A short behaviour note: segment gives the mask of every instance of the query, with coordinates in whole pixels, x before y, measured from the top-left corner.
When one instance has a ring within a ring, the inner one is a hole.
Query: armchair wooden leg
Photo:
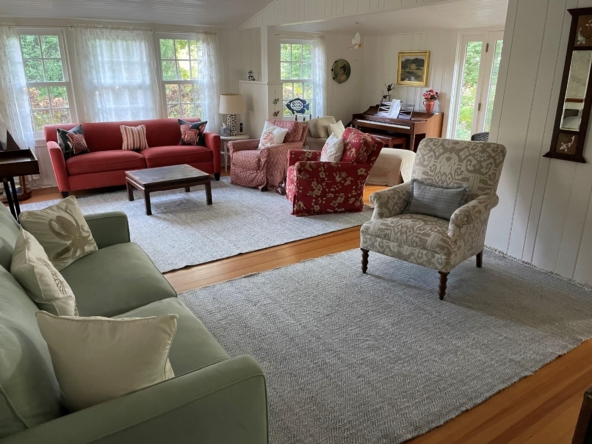
[[[440,278],[439,291],[439,296],[440,300],[443,300],[446,292],[447,283],[448,275],[450,273],[439,271]]]
[[[476,255],[476,264],[477,268],[482,268],[483,258],[483,252],[481,252]]]
[[[65,191],[63,192],[61,192],[61,193],[64,199],[65,198],[69,196],[69,192]]]
[[[362,254],[362,271],[365,275],[366,274],[368,265],[369,250],[361,248]]]

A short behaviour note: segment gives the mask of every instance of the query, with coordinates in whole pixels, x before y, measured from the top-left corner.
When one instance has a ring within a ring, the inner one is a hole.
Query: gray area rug
[[[86,214],[113,211],[123,211],[128,215],[132,240],[140,245],[150,257],[161,272],[165,272],[283,244],[363,224],[371,218],[372,211],[369,207],[360,213],[329,214],[310,217],[297,217],[290,215],[291,205],[287,199],[274,192],[263,192],[230,184],[227,176],[212,184],[213,206],[206,205],[204,186],[192,187],[190,194],[178,190],[153,193],[151,199],[153,216],[146,216],[143,196],[136,190],[134,202],[129,202],[125,191],[106,192],[77,198],[82,211]],[[22,205],[22,210],[41,209],[59,201],[55,200]]]
[[[258,360],[267,375],[271,443],[397,443],[422,434],[451,419],[592,337],[592,293],[569,282],[491,252],[485,252],[484,268],[476,269],[474,259],[463,263],[450,274],[446,301],[438,301],[438,273],[371,252],[368,275],[360,273],[360,250],[352,250],[184,293],[182,298],[232,356],[250,354]]]

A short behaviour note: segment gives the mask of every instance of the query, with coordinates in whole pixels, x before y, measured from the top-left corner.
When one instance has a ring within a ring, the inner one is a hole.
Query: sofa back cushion
[[[86,142],[91,152],[110,150],[122,150],[123,140],[120,128],[123,125],[136,127],[140,125],[146,125],[146,136],[149,147],[154,147],[175,145],[179,145],[181,134],[179,125],[177,119],[154,119],[150,120],[82,123]],[[63,124],[61,125],[49,125],[44,127],[44,134],[46,142],[53,141],[57,141],[57,128],[69,130],[79,124]],[[201,120],[198,118],[186,118],[185,121],[190,122],[196,122]]]
[[[38,309],[15,279],[4,267],[0,266],[0,439],[62,416],[66,413],[60,401],[60,393],[47,346],[39,330],[35,316]]]
[[[20,227],[15,220],[8,208],[0,204],[0,265],[6,269],[10,268],[13,253],[17,238],[20,234]]]

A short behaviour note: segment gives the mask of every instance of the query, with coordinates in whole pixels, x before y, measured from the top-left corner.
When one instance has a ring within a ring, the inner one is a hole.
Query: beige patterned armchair
[[[500,144],[429,138],[420,143],[411,177],[443,186],[467,186],[469,190],[467,202],[453,213],[450,221],[429,216],[403,213],[411,198],[411,185],[407,183],[374,193],[369,197],[374,206],[373,218],[363,225],[361,231],[362,271],[367,272],[369,250],[437,270],[440,275],[439,296],[444,299],[448,274],[452,269],[471,256],[477,256],[477,267],[481,267],[485,236],[490,212],[499,202],[496,191],[506,153],[505,147]]]

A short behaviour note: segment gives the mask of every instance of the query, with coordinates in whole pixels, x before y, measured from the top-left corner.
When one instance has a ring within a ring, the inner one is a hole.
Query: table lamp
[[[242,114],[246,112],[246,107],[242,94],[220,94],[219,114],[227,114],[227,125],[231,136],[235,136],[238,134],[237,127],[237,115]]]

